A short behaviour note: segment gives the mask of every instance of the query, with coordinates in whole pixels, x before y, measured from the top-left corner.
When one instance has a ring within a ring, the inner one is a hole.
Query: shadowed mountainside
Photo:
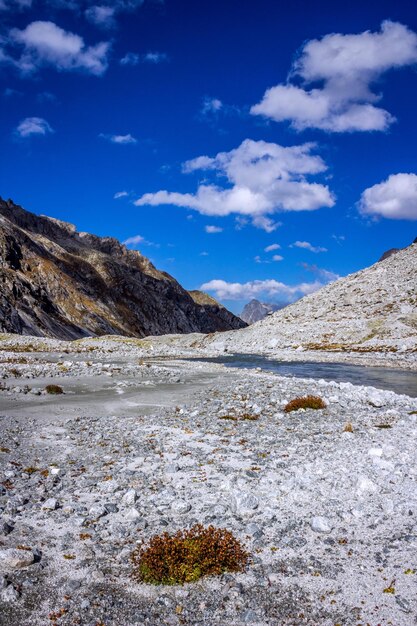
[[[116,239],[76,231],[75,226],[46,216],[38,216],[26,211],[9,200],[0,199],[0,331],[5,332],[70,339],[91,335],[117,334],[140,337],[169,333],[210,332],[230,330],[244,327],[245,323],[211,298],[207,303],[183,289],[173,277],[156,269],[149,260],[137,251],[129,250]]]

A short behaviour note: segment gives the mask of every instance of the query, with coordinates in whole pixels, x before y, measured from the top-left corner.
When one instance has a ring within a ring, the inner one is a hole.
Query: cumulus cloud
[[[394,219],[417,220],[417,175],[412,173],[399,173],[388,177],[388,179],[367,189],[363,192],[358,205],[361,214],[390,219]]]
[[[223,231],[223,228],[217,226],[211,225],[206,225],[205,228],[206,233],[213,234],[219,233]]]
[[[3,60],[0,54],[0,61],[13,65],[24,74],[32,74],[44,67],[53,67],[59,71],[81,71],[98,76],[103,74],[106,70],[108,65],[108,55],[110,46],[109,42],[102,42],[92,46],[87,46],[82,37],[59,27],[55,23],[48,21],[34,21],[22,30],[15,28],[10,30],[7,49],[3,48]]]
[[[149,52],[142,54],[132,52],[128,52],[125,56],[120,59],[120,64],[127,66],[135,66],[141,64],[141,63],[156,64],[167,62],[169,58],[167,54],[162,52]]]
[[[297,241],[290,245],[290,248],[295,247],[308,250],[314,253],[328,252],[327,251],[327,249],[323,247],[317,246],[313,246],[310,242],[304,241]]]
[[[116,192],[113,197],[115,199],[119,199],[124,197],[128,197],[129,193],[126,191],[119,191],[121,192]]]
[[[272,256],[273,261],[282,261],[284,257],[280,255],[276,254]]]
[[[246,139],[239,147],[229,152],[218,153],[215,157],[201,156],[183,163],[183,172],[188,173],[201,170],[214,172],[217,179],[222,178],[231,186],[225,188],[215,184],[200,184],[194,194],[173,192],[162,190],[155,193],[144,194],[135,202],[136,206],[169,204],[195,210],[204,215],[223,216],[234,214],[249,216],[255,225],[271,233],[278,225],[268,216],[279,211],[296,211],[313,210],[334,205],[335,199],[327,186],[317,183],[308,182],[305,176],[321,174],[327,168],[321,157],[311,153],[316,146],[311,143],[289,147],[285,147],[278,144]]]
[[[114,135],[100,134],[100,137],[109,141],[116,144],[123,145],[136,144],[138,140],[134,137],[129,133],[130,134],[122,135]]]
[[[323,283],[316,281],[309,283],[301,283],[293,286],[274,280],[276,279],[257,280],[241,283],[237,282],[233,283],[220,279],[215,279],[201,285],[200,290],[214,292],[217,298],[228,300],[242,300],[254,298],[260,295],[269,296],[278,296],[283,297],[290,301],[307,294],[313,293],[322,287]]]
[[[28,117],[21,121],[17,127],[15,132],[17,136],[23,138],[27,138],[34,135],[46,135],[54,132],[48,122],[44,119],[37,117]]]
[[[389,112],[374,104],[381,99],[381,95],[374,92],[371,87],[386,71],[417,64],[417,34],[401,24],[387,20],[382,22],[380,32],[365,31],[359,34],[329,34],[319,40],[310,40],[304,46],[290,73],[289,82],[276,85],[266,91],[260,103],[251,107],[251,113],[277,121],[289,121],[294,128],[300,131],[310,127],[332,132],[375,131],[385,131],[395,119]]]
[[[279,249],[282,247],[278,244],[276,243],[272,243],[274,244],[269,245],[266,247],[264,249],[265,252],[271,252]]]

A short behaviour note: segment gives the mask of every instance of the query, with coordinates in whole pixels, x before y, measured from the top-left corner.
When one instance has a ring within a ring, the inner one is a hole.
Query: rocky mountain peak
[[[140,252],[130,250],[113,237],[99,237],[90,233],[78,232],[74,225],[57,219],[31,213],[11,201],[0,199],[0,331],[70,339],[90,335],[117,334],[139,337],[169,333],[206,332],[224,331],[244,327],[244,322],[214,301],[209,306],[200,304],[170,275],[160,271]]]

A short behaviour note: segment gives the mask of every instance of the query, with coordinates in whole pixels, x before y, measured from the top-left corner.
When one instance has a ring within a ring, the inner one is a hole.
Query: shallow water
[[[200,361],[222,363],[228,367],[243,368],[260,368],[267,371],[272,371],[283,376],[289,376],[329,380],[340,382],[349,382],[356,385],[372,386],[380,389],[393,391],[400,394],[405,394],[412,397],[417,397],[417,372],[381,367],[368,367],[343,363],[305,362],[288,362],[271,359],[257,355],[235,354],[227,356],[196,359]]]

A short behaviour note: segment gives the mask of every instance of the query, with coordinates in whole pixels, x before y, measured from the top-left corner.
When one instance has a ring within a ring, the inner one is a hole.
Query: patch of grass
[[[351,423],[349,422],[345,424],[343,431],[346,432],[353,433],[353,427]]]
[[[132,553],[130,558],[134,568],[132,576],[136,581],[157,585],[161,584],[168,585],[182,584],[196,581],[204,576],[219,575],[225,572],[236,572],[244,570],[249,556],[241,544],[230,531],[210,526],[206,528],[199,524],[195,524],[191,529],[179,531],[173,535],[166,533],[152,537],[147,547],[138,547]]]
[[[23,469],[24,472],[30,475],[35,473],[39,471],[39,468],[31,466]]]
[[[375,424],[375,427],[381,429],[388,429],[392,428],[392,425],[390,424],[386,424],[382,423],[384,424]]]
[[[417,415],[417,410],[409,412],[409,415]]]
[[[64,393],[63,389],[61,386],[53,384],[52,384],[45,386],[45,390],[48,394],[53,395],[60,395]]]
[[[308,395],[308,396],[296,398],[287,403],[287,404],[283,410],[287,413],[299,410],[300,409],[315,409],[313,410],[323,409],[327,406],[323,400],[319,396]]]

